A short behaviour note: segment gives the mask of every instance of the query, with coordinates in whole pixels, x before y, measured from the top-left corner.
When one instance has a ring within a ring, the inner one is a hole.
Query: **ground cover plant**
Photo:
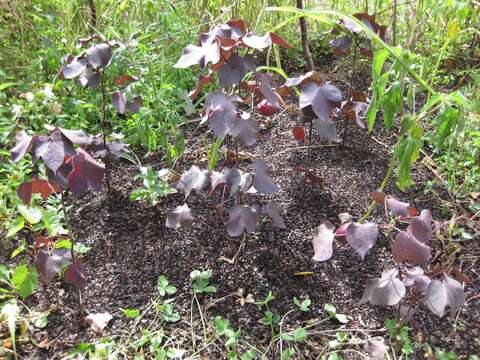
[[[479,301],[478,254],[479,225],[478,128],[480,124],[478,88],[479,14],[475,2],[394,1],[317,3],[310,1],[136,1],[92,0],[79,4],[64,1],[23,0],[1,4],[0,95],[0,358],[175,359],[478,359],[479,333],[477,310]]]

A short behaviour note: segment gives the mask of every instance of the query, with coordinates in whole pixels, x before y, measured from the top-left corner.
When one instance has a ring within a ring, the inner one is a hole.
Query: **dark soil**
[[[302,145],[292,137],[292,115],[286,112],[261,122],[269,129],[262,132],[256,145],[244,150],[253,154],[253,159],[264,158],[271,165],[270,175],[281,189],[272,197],[280,203],[287,226],[284,231],[272,230],[268,222],[263,222],[255,236],[250,236],[235,265],[222,261],[221,257],[232,258],[241,240],[229,238],[224,225],[228,218],[228,210],[220,217],[206,194],[192,194],[187,201],[195,213],[196,219],[192,226],[175,232],[165,227],[165,211],[183,203],[183,194],[175,194],[156,207],[128,200],[129,193],[141,184],[133,179],[139,170],[130,163],[118,163],[112,173],[114,194],[87,195],[71,209],[75,238],[92,249],[84,258],[88,282],[83,297],[88,312],[110,312],[114,318],[104,332],[105,336],[119,333],[127,323],[120,308],[144,308],[155,294],[157,277],[163,273],[178,290],[174,303],[183,318],[189,318],[191,302],[190,272],[196,269],[213,271],[212,283],[219,288],[212,298],[221,298],[241,289],[256,300],[263,299],[270,290],[276,297],[272,304],[272,311],[282,314],[293,308],[293,297],[312,299],[312,317],[324,317],[322,309],[325,303],[334,303],[339,311],[350,317],[349,327],[371,329],[382,327],[385,319],[395,317],[394,309],[357,304],[368,278],[378,276],[384,268],[391,266],[389,240],[383,236],[363,261],[351,248],[336,243],[332,260],[322,263],[313,263],[311,240],[314,228],[327,220],[339,226],[338,213],[347,212],[355,219],[360,219],[370,201],[370,193],[378,187],[384,177],[390,156],[388,148],[374,141],[367,132],[350,126],[345,146],[314,147],[311,156],[311,168],[321,179],[321,185],[309,184],[303,189],[303,176],[297,170],[306,160],[306,149],[291,149]],[[37,334],[39,340],[48,337],[52,343],[50,349],[24,353],[32,359],[58,359],[73,345],[97,338],[93,332],[79,323],[76,295],[72,288],[58,282],[44,285],[27,303],[40,311],[56,306],[46,330]],[[411,321],[412,338],[465,355],[478,353],[479,315],[477,299],[464,308],[459,316],[467,328],[463,331],[454,331],[452,320],[438,318],[423,307],[419,308]],[[241,328],[243,336],[251,343],[261,342],[271,331],[259,323],[263,311],[253,304],[240,305],[233,295],[208,309],[209,316],[221,315],[229,319],[235,328]],[[436,220],[441,218],[431,194],[423,194],[420,190],[430,176],[422,167],[414,171],[416,186],[406,193],[400,193],[391,179],[387,192],[414,203],[420,208],[432,208]],[[463,268],[473,281],[466,289],[466,299],[479,291],[478,266],[472,266],[480,254],[467,242],[462,248]],[[194,164],[207,166],[201,162],[204,153],[191,150],[174,168],[179,173]],[[202,130],[187,129],[190,145],[196,143]],[[394,139],[378,130],[374,135],[390,145]],[[143,165],[155,165],[160,169],[158,157],[149,157]],[[244,201],[251,204],[260,204],[261,198],[249,195]],[[383,210],[379,206],[372,219],[382,221]],[[314,271],[312,276],[294,276],[298,271]],[[439,253],[443,249],[438,241],[433,241],[434,252]],[[242,161],[240,167],[251,170],[251,161]],[[208,303],[209,296],[202,301]]]

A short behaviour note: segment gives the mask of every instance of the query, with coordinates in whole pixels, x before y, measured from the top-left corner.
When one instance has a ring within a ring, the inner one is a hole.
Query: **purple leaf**
[[[352,40],[350,36],[343,36],[338,38],[337,38],[330,41],[330,45],[334,48],[334,54],[338,56],[344,56],[348,55]]]
[[[238,116],[236,110],[237,106],[235,97],[231,97],[220,91],[216,91],[208,94],[205,100],[205,105],[202,118],[202,122],[204,122],[208,119],[213,130],[216,136],[222,138],[231,132],[234,127]]]
[[[265,160],[259,159],[254,162],[254,173],[253,186],[260,194],[265,195],[270,195],[279,190],[279,188],[267,174],[268,169],[268,165]]]
[[[310,82],[314,82],[318,85],[322,85],[324,82],[321,77],[320,73],[319,73],[315,71],[310,71],[298,77],[292,78],[288,78],[285,82],[284,87],[291,88],[289,87],[300,86],[304,86]]]
[[[211,191],[214,192],[217,188],[218,186],[222,185],[226,185],[228,182],[228,177],[229,171],[228,169],[226,170],[221,171],[223,172],[211,171],[210,176]]]
[[[191,210],[186,203],[182,205],[175,208],[176,209],[167,213],[166,223],[166,227],[176,230],[181,227],[191,223],[194,218],[192,214]]]
[[[117,111],[118,113],[123,114],[126,112],[127,96],[125,92],[114,92],[112,95],[112,104]]]
[[[53,183],[57,184],[65,191],[68,187],[68,177],[69,173],[74,169],[70,163],[65,163],[57,170],[56,174],[51,170],[47,168],[47,173],[49,181]]]
[[[407,261],[421,266],[426,267],[431,257],[431,249],[427,246],[412,236],[406,231],[401,231],[397,236],[393,244],[392,250],[392,254],[394,261],[398,263],[402,263]]]
[[[402,282],[397,276],[399,272],[395,269],[392,271],[390,271],[383,275],[373,292],[371,297],[370,302],[375,305],[380,305],[389,306],[396,305],[404,296],[406,291],[405,287]]]
[[[236,118],[234,124],[233,128],[229,131],[229,135],[240,140],[240,142],[246,146],[252,146],[256,141],[259,130],[259,126],[256,121],[252,119],[248,113],[243,112],[241,116]]]
[[[386,351],[387,353],[388,347],[384,343],[383,339],[376,340],[374,339],[368,339],[365,344],[365,349],[374,360],[384,360],[385,356]]]
[[[281,215],[281,211],[280,207],[277,202],[272,200],[269,204],[265,207],[264,212],[268,215],[272,222],[272,226],[275,227],[282,229],[286,229],[286,226],[284,220]]]
[[[196,165],[192,165],[192,167],[188,171],[183,173],[177,185],[177,189],[182,190],[185,194],[185,200],[189,196],[192,190],[198,190],[196,191],[202,190],[208,186],[210,179],[209,172],[206,170],[200,170]]]
[[[340,90],[333,85],[327,84],[320,85],[315,82],[309,82],[301,87],[300,102],[300,108],[304,108],[308,106],[312,107],[313,111],[320,120],[325,121],[329,121],[333,107],[341,105],[342,95]]]
[[[253,233],[258,219],[258,212],[256,208],[248,206],[234,206],[229,212],[229,219],[227,223],[227,230],[228,234],[232,237],[236,237],[241,236],[245,232],[249,234]]]
[[[425,300],[428,307],[432,312],[441,317],[445,314],[447,306],[449,307],[451,317],[453,318],[457,309],[463,306],[465,302],[465,298],[463,285],[459,282],[447,276],[444,277],[446,278],[441,281],[437,280],[432,280],[426,289]]]
[[[85,56],[91,66],[95,69],[101,68],[105,69],[109,63],[112,56],[111,48],[106,42],[101,44],[94,44],[86,51]]]
[[[64,280],[65,282],[74,286],[78,289],[83,290],[86,286],[86,279],[84,273],[84,268],[83,264],[80,259],[70,264],[67,268],[63,275]]]
[[[318,132],[319,136],[332,142],[337,142],[341,141],[339,137],[338,136],[335,125],[332,121],[328,120],[314,119],[313,123],[314,129]]]
[[[377,224],[371,223],[367,223],[363,224],[355,223],[350,223],[346,228],[345,233],[348,244],[361,256],[363,260],[368,251],[373,247],[376,242],[378,238],[379,233]]]
[[[253,33],[254,32],[249,32],[242,38],[242,42],[247,46],[251,48],[256,49],[262,50],[272,45],[272,44],[276,44],[285,48],[291,48],[291,46],[284,40],[276,34],[271,32],[266,34],[263,36],[259,36]]]
[[[55,129],[51,134],[48,140],[41,143],[39,147],[34,146],[32,150],[36,158],[41,158],[49,169],[55,172],[61,167],[64,162],[66,156],[71,156],[74,152],[72,144],[69,140],[64,137],[60,130]],[[40,136],[35,143],[39,143]]]
[[[218,40],[214,37],[207,36],[203,40],[200,46],[192,45],[188,45],[185,47],[181,56],[177,63],[173,66],[176,68],[187,68],[193,65],[198,64],[204,69],[208,63],[217,64],[220,60],[220,46]]]
[[[227,177],[227,182],[230,188],[230,196],[240,191],[245,193],[249,190],[252,185],[253,181],[253,176],[249,173],[245,173],[240,170],[236,168],[233,168],[229,170]]]
[[[61,132],[63,136],[68,139],[71,143],[79,145],[87,145],[91,143],[91,139],[90,138],[86,133],[81,130],[70,130],[62,128],[54,128],[53,132],[57,130]]]
[[[56,275],[62,271],[64,267],[70,265],[72,262],[71,252],[70,249],[61,248],[59,249],[53,249],[50,253],[45,250],[39,250],[36,256],[35,261],[35,265],[38,271],[44,279],[49,281],[53,279]]]
[[[61,70],[61,73],[64,79],[72,79],[82,74],[86,68],[87,64],[87,58],[77,56],[75,57],[68,58],[67,62],[64,64]]]
[[[408,287],[413,286],[416,291],[421,293],[425,292],[427,287],[431,280],[428,276],[424,275],[424,270],[420,267],[413,267],[413,268],[405,270],[405,274],[403,280],[404,285]]]
[[[102,181],[105,174],[105,166],[99,163],[83,149],[79,148],[76,154],[71,158],[71,162],[73,169],[68,175],[68,187],[77,198],[86,190],[89,188],[96,192],[102,191]]]
[[[312,259],[319,262],[328,260],[332,257],[333,253],[333,241],[335,236],[334,227],[330,222],[326,221],[315,229],[314,237],[312,241],[314,250],[314,255]]]
[[[222,87],[225,87],[239,84],[247,73],[250,71],[255,71],[255,64],[253,56],[251,55],[240,56],[238,53],[233,53],[229,58],[225,64],[219,69],[218,76]]]
[[[85,69],[81,75],[76,81],[78,85],[82,87],[97,88],[100,83],[101,78],[101,74],[99,72],[93,71],[88,68],[85,68]]]
[[[272,87],[272,78],[269,74],[261,73],[257,73],[254,78],[261,84],[258,86],[258,90],[265,99],[267,103],[277,109],[281,109],[277,94],[275,92]]]
[[[25,156],[32,142],[33,137],[28,135],[25,131],[21,130],[16,136],[16,145],[11,151],[12,160],[14,163],[18,161]]]
[[[393,269],[383,273],[381,278],[369,280],[359,304],[363,304],[369,301],[374,305],[389,306],[396,305],[404,296],[406,292],[406,288],[402,282],[398,277],[398,269]]]
[[[405,202],[400,201],[390,196],[388,196],[386,200],[386,201],[388,208],[392,214],[392,215],[397,216],[410,217],[413,212],[416,211],[414,207],[410,206],[410,204]]]
[[[407,232],[416,239],[423,243],[426,243],[431,240],[432,234],[431,221],[432,219],[430,211],[427,209],[421,211],[421,214],[412,218],[408,227]]]

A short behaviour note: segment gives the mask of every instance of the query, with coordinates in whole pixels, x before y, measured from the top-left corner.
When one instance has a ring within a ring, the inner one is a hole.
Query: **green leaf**
[[[75,253],[76,253],[83,256],[84,255],[89,251],[90,251],[91,248],[87,246],[82,243],[78,242],[76,242],[74,248]]]
[[[72,243],[70,239],[62,238],[64,239],[60,239],[55,242],[54,247],[57,249],[63,248],[67,249],[71,249],[72,245]]]
[[[19,205],[18,208],[19,213],[24,217],[26,221],[33,225],[34,224],[38,223],[42,218],[42,210],[36,207],[28,207],[24,205]]]
[[[391,129],[394,124],[394,115],[402,111],[403,109],[403,99],[402,95],[401,84],[399,81],[395,81],[385,93],[382,106],[384,113],[384,124],[387,129]]]
[[[457,125],[457,121],[461,115],[460,115],[459,111],[452,107],[448,106],[435,118],[436,125],[435,143],[440,149],[444,148],[445,141],[454,131]]]
[[[449,40],[455,40],[460,30],[460,27],[457,21],[455,20],[454,20],[448,24],[447,35]]]
[[[36,268],[24,265],[20,265],[14,269],[12,276],[12,283],[19,292],[19,293],[23,300],[33,293],[37,289],[38,285],[38,274]]]
[[[11,237],[24,228],[25,224],[24,218],[22,217],[17,217],[11,222],[7,233],[7,238],[9,238]]]
[[[382,104],[385,91],[385,87],[387,83],[390,73],[386,72],[379,77],[377,81],[374,82],[373,89],[373,98],[368,107],[366,114],[366,121],[370,132],[372,130],[375,123],[377,113],[381,104]]]
[[[10,257],[12,259],[19,255],[21,253],[25,251],[26,249],[26,245],[24,244],[22,244],[16,248],[12,253]]]
[[[14,353],[16,353],[16,321],[20,314],[20,310],[15,300],[11,300],[3,304],[0,311],[0,319],[5,320],[7,324],[13,346]]]
[[[398,163],[397,167],[395,171],[397,178],[397,185],[402,191],[414,183],[411,177],[411,169],[414,162],[418,159],[420,150],[422,146],[422,129],[418,125],[414,125],[410,130],[408,136],[396,145],[394,153],[397,159]]]
[[[8,82],[0,84],[0,91],[2,91],[8,88],[18,85],[17,83],[11,82]]]
[[[289,360],[295,353],[295,351],[294,350],[290,348],[286,348],[282,353],[281,356],[281,360]]]
[[[324,305],[324,311],[331,317],[335,317],[336,313],[336,307],[332,304],[328,303]]]
[[[382,72],[383,66],[389,54],[387,50],[386,49],[382,49],[375,53],[374,58],[372,64],[372,75],[374,80],[378,78]]]
[[[138,309],[121,309],[124,315],[128,318],[136,318],[140,316],[140,310]]]

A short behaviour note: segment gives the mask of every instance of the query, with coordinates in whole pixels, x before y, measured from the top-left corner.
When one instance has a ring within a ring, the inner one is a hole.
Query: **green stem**
[[[393,155],[392,156],[384,178],[379,189],[379,191],[383,192],[387,185],[392,174],[395,163],[395,159]],[[375,200],[373,200],[365,213],[359,221],[359,223],[362,223],[366,221],[370,216],[376,207],[377,203]]]

